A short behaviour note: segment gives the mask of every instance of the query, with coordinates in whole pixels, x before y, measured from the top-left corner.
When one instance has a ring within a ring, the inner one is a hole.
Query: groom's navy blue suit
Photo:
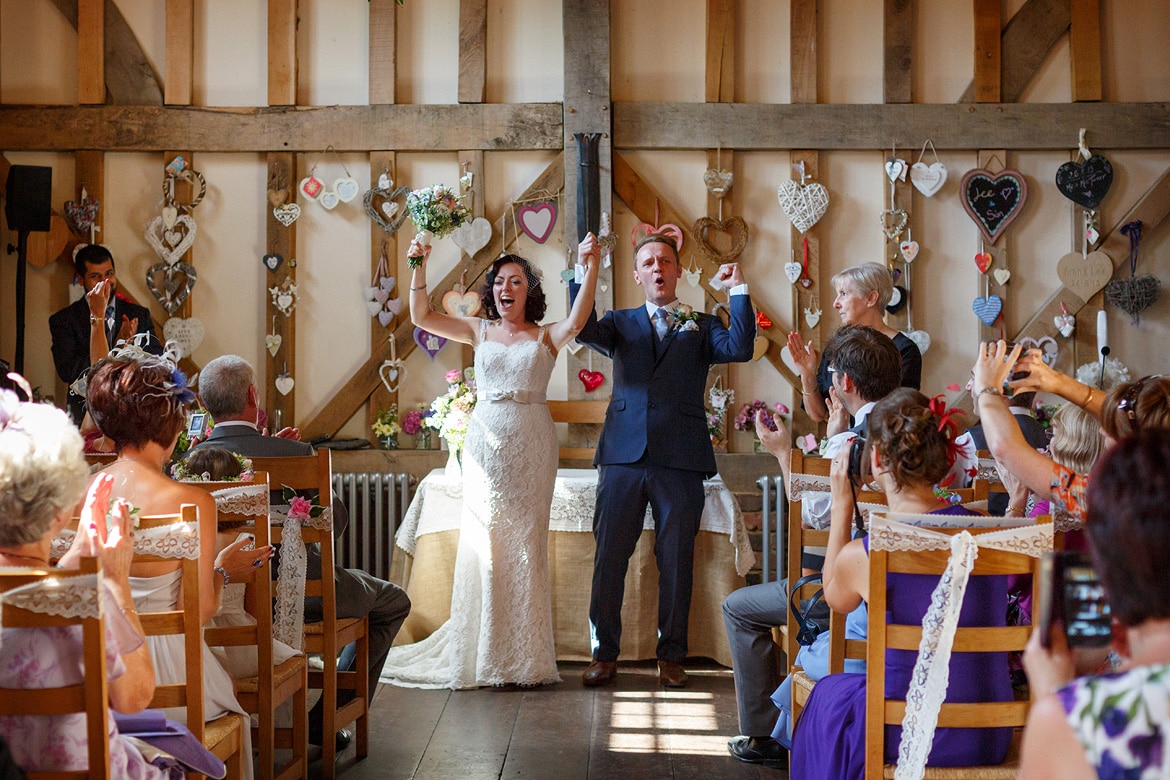
[[[647,503],[652,509],[656,533],[655,552],[659,574],[659,640],[656,653],[659,660],[681,661],[686,657],[688,621],[692,586],[693,550],[704,503],[703,479],[716,473],[716,464],[707,428],[704,400],[708,369],[711,364],[748,361],[752,354],[756,326],[749,295],[731,295],[729,328],[716,316],[699,313],[696,330],[674,326],[659,344],[645,306],[606,313],[599,321],[594,310],[577,340],[613,360],[613,390],[594,461],[600,472],[594,522],[596,548],[590,611],[593,659],[614,662],[620,653],[621,612],[628,561],[641,533]]]

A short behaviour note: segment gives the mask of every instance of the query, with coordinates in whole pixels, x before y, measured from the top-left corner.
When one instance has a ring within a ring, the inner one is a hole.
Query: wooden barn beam
[[[104,0],[104,67],[105,89],[102,100],[96,101],[120,105],[161,105],[163,101],[162,87],[158,76],[133,32],[115,3],[110,0]],[[74,28],[78,28],[78,0],[51,0]]]
[[[999,48],[1000,66],[1000,100],[1006,103],[1016,102],[1039,71],[1051,50],[1070,28],[1070,0],[1027,0],[1003,29]],[[976,101],[976,84],[973,80],[958,101],[962,104]]]
[[[403,151],[515,150],[562,149],[562,107],[558,103],[543,104],[300,106],[221,108],[174,106],[0,106],[0,149],[12,151],[43,150],[72,151],[80,147],[108,151],[160,151],[177,148],[206,152],[318,152],[330,145],[339,152],[387,148]]]
[[[1100,0],[1071,0],[1070,47],[1072,98],[1073,102],[1096,101],[1102,100],[1102,73]]]
[[[487,0],[459,0],[459,35],[458,102],[468,104],[484,103],[485,98],[486,76]]]
[[[914,0],[884,0],[884,14],[883,35],[884,41],[883,102],[889,104],[913,103],[912,76],[914,29]]]
[[[828,105],[618,102],[614,104],[614,148],[628,149],[708,149],[711,138],[721,138],[724,147],[742,151],[785,150],[806,148],[824,150],[864,150],[919,147],[923,138],[931,138],[936,148],[964,150],[986,148],[1017,150],[1067,150],[1068,138],[1076,138],[1080,128],[1089,128],[1096,149],[1162,149],[1170,147],[1170,103],[986,104],[838,104]]]
[[[390,339],[394,339],[397,356],[404,361],[416,346],[413,337],[414,325],[405,317],[390,335],[373,349],[370,358],[358,367],[342,387],[309,422],[302,425],[302,438],[309,440],[333,436],[360,408],[381,383],[378,370],[384,360],[390,358]],[[439,283],[430,282],[430,298],[436,301],[464,277],[471,286],[499,254],[498,245],[493,241],[471,258],[463,257]],[[563,155],[558,155],[516,200],[523,200],[541,192],[559,192],[564,185],[564,170]],[[505,207],[502,214],[493,223],[494,235],[512,236],[509,245],[515,240],[518,230],[513,220],[511,209]],[[292,424],[287,418],[284,424]]]

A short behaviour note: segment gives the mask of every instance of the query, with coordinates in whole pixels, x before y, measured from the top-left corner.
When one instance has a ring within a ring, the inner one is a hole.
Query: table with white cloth
[[[462,506],[462,476],[436,468],[420,483],[395,538],[400,552],[394,556],[390,578],[406,590],[411,600],[411,611],[394,644],[414,643],[426,637],[449,618]],[[595,545],[592,531],[598,472],[593,469],[560,469],[557,474],[549,522],[549,566],[556,651],[558,660],[578,661],[591,659],[588,614]],[[722,620],[721,603],[728,594],[745,584],[744,576],[755,562],[741,512],[733,494],[718,476],[704,482],[705,504],[695,547],[693,590],[689,630],[689,655],[712,658],[723,665],[732,664]],[[622,618],[622,660],[654,659],[657,642],[658,585],[652,517],[648,509],[644,529],[628,568]]]

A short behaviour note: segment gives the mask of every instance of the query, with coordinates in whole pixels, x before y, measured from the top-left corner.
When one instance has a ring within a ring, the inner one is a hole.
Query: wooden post
[[[1102,96],[1101,34],[1100,25],[1100,0],[1071,0],[1070,54],[1072,86],[1072,98],[1073,102],[1100,101]]]
[[[297,98],[297,57],[296,38],[297,16],[297,0],[268,0],[268,102],[269,106],[295,105]]]
[[[77,8],[78,12],[78,103],[83,104],[104,104],[106,100],[106,90],[104,72],[104,52],[105,0],[78,0]]]
[[[387,326],[383,326],[377,316],[370,317],[371,345],[385,341],[388,332],[392,332],[400,322],[409,320],[408,304],[410,277],[409,270],[404,277],[397,268],[398,254],[398,233],[389,236],[376,224],[371,221],[371,256],[370,265],[372,285],[377,286],[378,282],[376,276],[384,251],[387,262],[387,272],[397,280],[391,296],[403,300],[403,311]],[[377,446],[376,438],[370,428],[380,411],[388,408],[390,404],[398,402],[398,394],[389,392],[379,380],[366,405],[367,436]],[[392,180],[396,174],[396,153],[388,151],[370,152],[369,187],[376,187],[379,177],[385,172]],[[405,410],[400,408],[400,417]]]
[[[816,103],[818,82],[817,53],[818,31],[818,0],[790,0],[790,69],[791,103]]]
[[[485,99],[486,67],[486,44],[487,0],[460,0],[459,19],[459,60],[458,83],[458,103],[482,103]]]
[[[914,0],[884,0],[884,66],[883,73],[884,103],[913,103],[912,81]]]
[[[269,288],[281,286],[286,279],[295,285],[296,269],[293,264],[296,254],[296,222],[286,227],[276,219],[272,208],[266,208],[266,254],[281,254],[285,261],[275,272],[266,272],[264,287],[261,292],[265,300],[265,323],[268,333],[275,333],[281,337],[280,349],[274,355],[266,351],[266,370],[264,376],[264,406],[267,412],[269,427],[274,431],[287,426],[295,426],[295,390],[284,396],[276,388],[275,381],[284,372],[296,380],[295,319],[295,308],[290,316],[284,316],[274,302]],[[269,187],[278,189],[283,185],[290,202],[294,202],[297,182],[296,154],[291,152],[272,152],[267,157]]]
[[[984,103],[995,103],[1001,101],[1001,13],[1000,0],[974,0],[975,58],[974,66],[975,76],[975,102]]]
[[[469,199],[472,209],[472,215],[477,218],[484,216],[484,153],[479,150],[468,150],[459,152],[460,177],[465,173],[470,173],[472,177],[472,187]],[[461,361],[463,367],[474,365],[474,348],[470,345],[463,344]],[[474,291],[478,289],[481,280],[478,276],[473,278],[469,276],[460,283],[465,286],[465,291],[469,290]],[[437,304],[442,307],[441,300]]]
[[[396,3],[392,0],[369,0],[369,101],[371,105],[382,104],[392,104],[396,102]]]
[[[734,0],[707,0],[706,19],[706,55],[705,88],[706,102],[734,102],[735,36],[737,18]]]
[[[190,105],[192,98],[192,83],[194,36],[194,0],[166,0],[166,36],[164,90],[164,102],[169,105]]]
[[[983,297],[998,295],[1002,300],[1002,309],[999,320],[989,326],[977,318],[979,341],[996,340],[1002,338],[1006,331],[1006,312],[1009,303],[1006,288],[995,284],[993,277],[995,269],[1008,268],[1008,258],[1006,233],[1000,237],[999,246],[994,246],[983,238],[982,233],[977,230],[977,244],[972,256],[981,251],[989,254],[993,260],[986,273],[981,273],[975,268],[977,288],[974,296]],[[1006,150],[979,150],[978,155],[977,167],[986,169],[995,174],[1006,167]]]

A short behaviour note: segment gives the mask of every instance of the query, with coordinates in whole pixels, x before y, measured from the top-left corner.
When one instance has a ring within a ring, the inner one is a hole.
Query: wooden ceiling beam
[[[317,152],[329,146],[341,152],[388,148],[398,151],[529,150],[562,148],[562,106],[557,103],[540,104],[404,105],[226,108],[164,106],[0,106],[0,149],[9,151],[98,149],[109,152],[130,151],[161,151],[178,148],[204,152]]]
[[[1089,128],[1095,149],[1162,149],[1170,147],[1170,103],[986,104],[843,104],[823,105],[619,102],[614,104],[614,147],[622,149],[707,149],[712,138],[720,138],[725,148],[741,151],[809,149],[828,150],[863,150],[919,147],[922,138],[931,138],[936,148],[964,150],[985,148],[1068,151],[1069,138],[1076,138],[1080,128]],[[4,136],[0,113],[0,140]]]

